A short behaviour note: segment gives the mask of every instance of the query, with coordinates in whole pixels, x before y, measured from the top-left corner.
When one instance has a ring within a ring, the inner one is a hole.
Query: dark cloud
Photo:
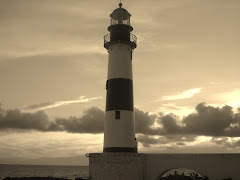
[[[187,142],[191,142],[195,141],[197,136],[202,136],[223,137],[219,139],[213,139],[212,142],[223,145],[226,147],[231,147],[231,148],[240,146],[240,140],[236,141],[227,141],[228,137],[240,137],[240,113],[234,113],[232,107],[226,105],[221,108],[218,107],[208,106],[204,103],[201,103],[195,107],[196,112],[190,114],[182,119],[182,120],[177,116],[171,113],[166,115],[161,114],[157,115],[156,122],[161,126],[157,128],[152,128],[152,126],[146,127],[147,131],[143,131],[142,135],[138,136],[138,141],[142,143],[144,147],[149,147],[155,144],[161,144],[174,143],[178,146],[183,146]],[[158,138],[154,137],[148,135],[156,135],[160,137]],[[138,119],[136,117],[136,124],[138,123]],[[153,125],[154,122],[150,123]]]
[[[221,108],[218,107],[208,106],[207,107],[205,103],[201,103],[195,108],[196,112],[187,116],[182,120],[185,125],[186,126],[182,129],[187,133],[199,135],[217,136],[221,136],[226,135],[226,129],[230,127],[231,124],[235,121],[240,121],[236,119],[234,121],[234,114],[232,108],[232,107],[226,105]],[[240,136],[240,132],[239,130],[239,134]]]
[[[0,129],[17,129],[30,130],[30,129],[42,131],[47,131],[48,129],[49,121],[48,117],[43,111],[39,111],[35,113],[24,113],[19,110],[15,109],[16,110],[10,110],[4,111],[4,110],[0,108]]]
[[[28,113],[22,112],[18,109],[14,110],[9,110],[5,111],[0,107],[0,129],[23,129],[25,130],[30,129],[42,131],[65,131],[75,133],[103,133],[104,129],[104,111],[101,110],[95,107],[92,107],[84,112],[83,116],[78,118],[73,116],[68,118],[57,118],[53,121],[50,121],[48,117],[44,111],[39,111],[35,113]],[[155,130],[151,128],[155,121],[156,116],[146,113],[135,108],[136,116],[136,132],[144,134],[152,134]]]
[[[136,129],[136,133],[147,134],[152,134],[154,133],[154,129],[152,127],[155,121],[156,115],[150,115],[149,113],[141,111],[141,110],[135,108]]]
[[[195,141],[197,136],[213,136],[212,142],[228,147],[236,147],[240,146],[240,140],[229,141],[228,138],[232,139],[232,137],[240,137],[240,112],[234,113],[232,107],[226,105],[220,108],[218,107],[208,106],[204,103],[201,103],[196,106],[196,112],[188,115],[182,119],[173,114],[167,114],[151,115],[138,109],[135,109],[136,124],[136,132],[138,135],[138,140],[143,146],[148,147],[155,144],[166,144],[170,143],[176,146],[183,146],[187,142],[191,142]],[[13,129],[47,131],[64,131],[74,133],[103,133],[104,129],[104,111],[96,107],[92,107],[84,112],[82,117],[57,118],[51,122],[43,110],[35,113],[26,113],[19,110],[5,110],[0,107],[0,130]]]
[[[93,107],[87,110],[86,110],[83,116],[79,118],[73,117],[69,117],[68,119],[62,118],[58,118],[54,121],[56,122],[52,124],[51,125],[49,130],[63,130],[68,132],[79,133],[102,133],[104,130],[104,122],[105,116],[103,111],[95,107]]]
[[[171,114],[164,115],[160,114],[158,117],[157,123],[162,127],[157,130],[155,135],[179,135],[183,136],[187,135],[198,136],[212,136],[217,137],[219,136],[238,137],[240,136],[240,113],[234,113],[232,107],[226,105],[221,108],[218,107],[208,106],[204,103],[201,103],[195,107],[196,113],[192,113],[186,116],[182,119],[181,121],[177,115]],[[181,122],[181,124],[178,123]]]
[[[168,134],[168,133],[175,134],[180,132],[181,131],[181,127],[177,124],[177,119],[179,118],[175,115],[171,113],[172,114],[168,114],[164,116],[159,116],[158,124],[162,125],[163,127],[164,132]]]
[[[102,133],[104,129],[104,112],[96,107],[93,107],[85,111],[82,117],[78,118],[74,117],[70,117],[66,119],[64,118],[58,118],[51,122],[48,117],[44,111],[39,111],[35,113],[28,113],[22,112],[17,109],[4,111],[0,106],[0,130],[13,129],[29,130],[48,131],[64,131],[76,133]]]

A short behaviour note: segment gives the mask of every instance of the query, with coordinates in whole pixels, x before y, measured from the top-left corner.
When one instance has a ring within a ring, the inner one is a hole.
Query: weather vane
[[[120,0],[119,7],[121,8],[122,7],[122,3],[121,0]]]

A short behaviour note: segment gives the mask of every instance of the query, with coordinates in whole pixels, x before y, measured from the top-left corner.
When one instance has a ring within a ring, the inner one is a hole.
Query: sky
[[[107,29],[110,21],[109,15],[119,5],[117,0],[15,0],[0,0],[0,120],[0,162],[8,164],[47,164],[70,165],[88,165],[85,153],[102,152],[103,144],[104,117],[106,93],[105,84],[107,77],[108,54],[103,45],[103,36],[109,33]],[[138,141],[139,152],[144,153],[240,153],[240,59],[240,0],[130,0],[122,0],[123,5],[131,14],[131,24],[134,29],[132,33],[138,37],[137,46],[133,54],[133,70],[134,98],[136,125],[136,134]]]

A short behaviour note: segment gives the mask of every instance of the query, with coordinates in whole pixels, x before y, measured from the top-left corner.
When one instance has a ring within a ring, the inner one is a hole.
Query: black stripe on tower
[[[110,31],[110,42],[115,41],[130,41],[130,31],[133,29],[129,28],[132,26],[122,25],[118,25],[116,26],[112,26],[111,30]]]
[[[133,153],[137,153],[137,148],[123,147],[107,147],[103,149],[103,152],[126,152]]]
[[[128,79],[120,78],[114,78],[116,79],[111,79],[107,81],[107,94],[106,107],[106,111],[117,110],[124,110],[133,111],[133,84],[132,80]]]

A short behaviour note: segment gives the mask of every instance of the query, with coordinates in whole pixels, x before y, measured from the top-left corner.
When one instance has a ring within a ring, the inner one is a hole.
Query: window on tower
[[[120,111],[115,111],[115,119],[120,119]]]

